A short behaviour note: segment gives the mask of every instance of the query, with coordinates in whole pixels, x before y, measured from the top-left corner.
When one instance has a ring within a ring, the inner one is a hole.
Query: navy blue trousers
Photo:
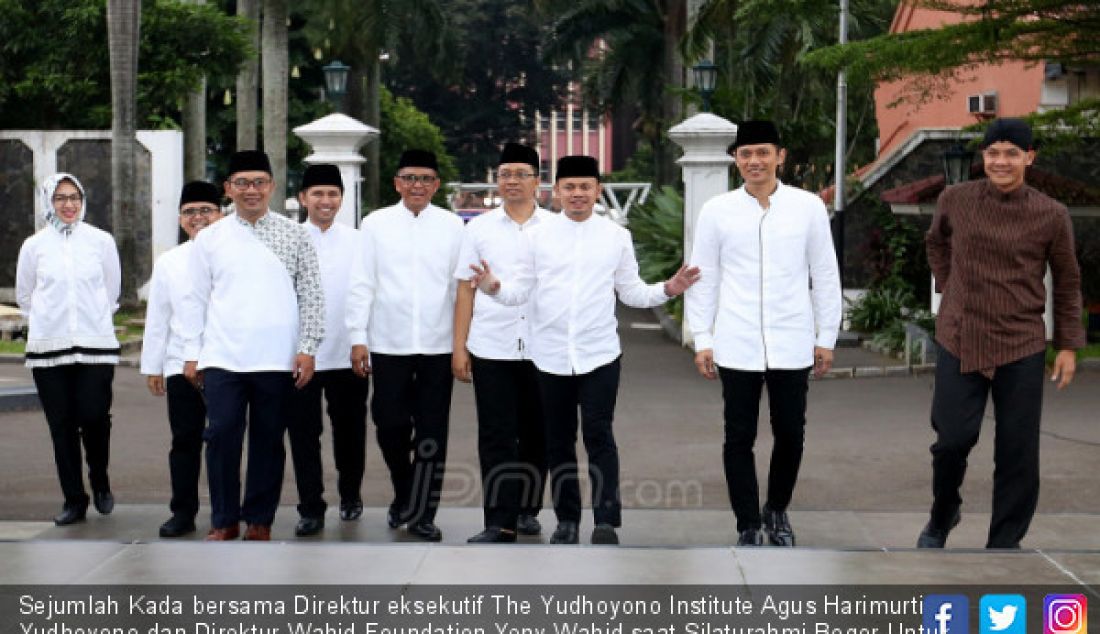
[[[212,528],[234,527],[241,519],[250,524],[271,526],[279,501],[284,469],[285,453],[283,440],[293,384],[292,374],[288,372],[264,372],[238,373],[216,368],[206,368],[203,373],[209,423],[204,434],[212,513]],[[243,444],[246,429],[248,433],[248,458],[243,504],[240,489],[240,470]]]

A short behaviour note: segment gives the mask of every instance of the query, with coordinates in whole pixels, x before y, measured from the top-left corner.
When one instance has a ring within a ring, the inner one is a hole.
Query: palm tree
[[[112,104],[111,181],[112,187],[112,230],[118,243],[122,272],[122,293],[119,302],[130,307],[138,302],[137,291],[141,277],[138,265],[134,231],[135,215],[138,209],[136,198],[136,93],[141,6],[140,0],[108,0],[107,12]]]
[[[288,16],[288,0],[263,0],[263,11],[261,41],[263,132],[263,146],[271,161],[274,180],[271,207],[276,212],[283,213],[285,209],[287,165],[287,151],[289,56],[287,20]]]
[[[649,142],[654,152],[655,168],[654,180],[660,185],[676,181],[673,151],[666,136],[667,129],[678,121],[682,112],[681,97],[677,90],[684,86],[683,67],[679,47],[686,28],[686,0],[581,0],[568,4],[546,0],[535,3],[554,20],[553,37],[546,47],[546,57],[553,61],[570,62],[580,69],[588,98],[598,107],[608,111],[616,106],[635,105],[639,114],[634,126],[639,136]]]
[[[257,149],[257,90],[259,75],[259,57],[253,54],[242,65],[236,80],[236,92],[237,96],[236,107],[237,135],[236,150]],[[237,0],[237,14],[249,21],[249,40],[253,50],[258,52],[260,48],[260,0]]]
[[[831,163],[835,131],[835,75],[805,65],[803,61],[810,52],[836,42],[837,8],[833,2],[793,2],[789,0],[706,0],[684,41],[685,58],[700,59],[714,42],[721,74],[714,102],[716,111],[734,119],[767,118],[777,121],[785,138],[798,140],[789,146],[785,177],[799,180],[795,170]],[[873,84],[865,77],[854,76],[850,78],[849,102],[854,106],[849,112],[849,135],[867,142],[848,144],[849,151],[873,147]],[[852,0],[850,31],[854,39],[883,31],[888,27],[894,6],[893,0]],[[825,186],[822,170],[814,170],[819,175],[801,184],[813,188]]]

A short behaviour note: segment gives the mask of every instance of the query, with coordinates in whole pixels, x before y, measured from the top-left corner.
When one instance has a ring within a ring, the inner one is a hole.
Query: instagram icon
[[[1051,594],[1044,597],[1044,634],[1087,634],[1087,600],[1084,595],[1076,594]]]

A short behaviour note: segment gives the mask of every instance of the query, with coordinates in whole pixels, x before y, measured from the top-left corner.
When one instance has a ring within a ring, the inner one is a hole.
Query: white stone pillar
[[[684,229],[684,243],[685,260],[690,259],[696,221],[702,205],[713,196],[729,191],[729,168],[733,161],[726,150],[736,137],[737,126],[725,119],[709,113],[699,113],[669,129],[669,137],[683,149],[684,154],[677,162],[682,167],[685,190]]]
[[[362,214],[360,209],[361,169],[366,161],[358,151],[372,136],[379,134],[378,130],[343,114],[334,113],[307,124],[294,128],[293,132],[311,146],[313,152],[303,160],[308,164],[335,164],[340,170],[345,190],[341,207],[335,221],[357,228]]]
[[[729,168],[733,160],[726,150],[736,137],[737,126],[725,119],[709,113],[699,113],[669,129],[669,137],[683,149],[684,154],[677,162],[682,168],[685,188],[684,205],[684,260],[690,261],[695,228],[700,209],[707,200],[729,190]],[[682,341],[685,346],[692,344],[686,316],[682,325]]]

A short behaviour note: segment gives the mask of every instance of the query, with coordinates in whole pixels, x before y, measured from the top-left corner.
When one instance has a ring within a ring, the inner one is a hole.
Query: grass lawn
[[[1100,358],[1100,343],[1092,343],[1087,345],[1077,352],[1077,359],[1079,360],[1093,358]],[[1048,366],[1052,365],[1056,354],[1056,352],[1053,347],[1048,346],[1046,357],[1046,362]]]
[[[121,343],[140,340],[143,335],[143,326],[131,322],[136,319],[142,319],[144,315],[144,307],[138,310],[121,310],[114,315],[113,321],[116,327],[123,329],[116,332]],[[25,339],[16,339],[18,340],[6,341],[0,340],[0,354],[25,354]]]
[[[1095,358],[1100,357],[1100,343],[1089,344],[1078,353],[1078,358]]]
[[[25,341],[21,340],[7,341],[0,340],[0,354],[23,354],[25,350]]]

